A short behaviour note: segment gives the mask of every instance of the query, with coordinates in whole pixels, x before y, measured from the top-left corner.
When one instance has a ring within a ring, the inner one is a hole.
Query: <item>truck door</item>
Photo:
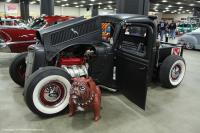
[[[117,84],[121,92],[130,100],[140,107],[140,108],[145,109],[146,100],[147,92],[147,84],[148,80],[151,76],[152,69],[153,65],[153,44],[155,44],[156,36],[154,32],[155,32],[155,28],[150,26],[151,25],[139,24],[127,24],[127,25],[123,27],[118,37],[117,47],[115,51],[116,51],[116,76]]]

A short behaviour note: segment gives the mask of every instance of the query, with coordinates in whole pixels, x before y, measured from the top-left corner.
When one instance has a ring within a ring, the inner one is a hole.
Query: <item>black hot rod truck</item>
[[[140,15],[119,14],[115,15],[97,16],[90,19],[77,18],[45,29],[37,32],[37,44],[30,46],[28,50],[28,54],[26,60],[26,75],[24,95],[25,102],[31,111],[41,116],[49,116],[57,114],[66,108],[69,102],[71,82],[71,78],[89,75],[101,86],[118,90],[130,100],[143,109],[145,109],[147,90],[148,83],[154,79],[159,80],[162,85],[167,88],[173,88],[178,86],[181,82],[183,80],[186,68],[184,59],[182,57],[183,51],[182,46],[160,43],[162,44],[156,43],[156,38],[157,30],[152,17],[149,17]]]

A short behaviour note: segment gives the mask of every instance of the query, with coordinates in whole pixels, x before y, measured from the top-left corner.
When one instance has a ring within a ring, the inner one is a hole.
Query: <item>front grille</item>
[[[28,78],[32,73],[33,69],[34,61],[35,54],[34,51],[29,51],[27,56],[26,59],[26,71],[25,78],[28,79]]]

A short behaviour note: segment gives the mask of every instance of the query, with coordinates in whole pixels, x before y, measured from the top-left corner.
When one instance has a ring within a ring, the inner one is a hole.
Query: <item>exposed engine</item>
[[[88,49],[87,50],[83,50],[85,51],[84,54],[81,55],[80,52],[78,56],[61,56],[60,61],[60,66],[72,76],[70,77],[76,77],[87,76],[88,74],[88,70],[89,66],[87,62],[88,59],[90,59],[90,57],[94,56],[94,50]],[[72,52],[71,55],[73,55]],[[68,54],[70,54],[69,52]]]

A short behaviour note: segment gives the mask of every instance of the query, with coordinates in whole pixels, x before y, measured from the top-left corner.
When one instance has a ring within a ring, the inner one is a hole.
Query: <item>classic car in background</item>
[[[27,48],[28,46],[36,43],[36,30],[40,30],[45,28],[70,19],[73,19],[73,17],[65,16],[45,16],[35,19],[31,24],[26,27],[8,27],[0,26],[0,52],[8,52],[19,53],[27,51]]]
[[[186,33],[191,32],[197,29],[197,25],[195,24],[190,23],[192,24],[189,23],[180,23],[178,26],[177,30],[178,34],[182,34]]]
[[[188,33],[185,34],[180,37],[178,41],[178,44],[180,44],[184,45],[185,48],[190,50],[193,49],[200,49],[200,28],[192,32]]]

